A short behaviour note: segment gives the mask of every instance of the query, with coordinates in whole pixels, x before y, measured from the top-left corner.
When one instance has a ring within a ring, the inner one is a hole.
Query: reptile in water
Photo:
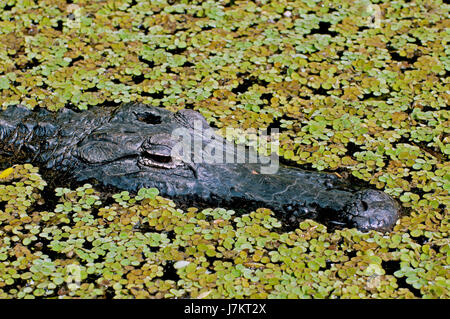
[[[11,106],[0,112],[0,155],[11,163],[20,159],[45,168],[63,172],[77,181],[95,180],[104,185],[134,192],[143,187],[157,187],[161,195],[193,203],[200,202],[223,207],[243,206],[249,209],[264,207],[271,209],[285,220],[315,219],[326,224],[357,228],[363,231],[371,230],[390,231],[400,216],[400,207],[394,199],[382,191],[371,189],[362,189],[333,174],[308,171],[279,164],[275,172],[264,172],[270,159],[247,147],[244,162],[235,159],[241,155],[234,145],[214,133],[202,115],[196,111],[185,109],[174,113],[162,108],[133,103],[126,103],[115,107],[94,107],[80,113],[66,108],[53,113],[43,109],[32,111],[22,106]],[[181,140],[187,140],[200,148],[180,148]],[[257,162],[250,162],[249,158],[257,158]],[[226,162],[225,158],[235,160]]]

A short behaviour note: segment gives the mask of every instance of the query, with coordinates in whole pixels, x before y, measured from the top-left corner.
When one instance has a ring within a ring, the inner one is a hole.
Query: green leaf
[[[0,77],[0,89],[4,89],[5,90],[9,89],[10,85],[9,79],[5,76],[1,76],[3,77]]]

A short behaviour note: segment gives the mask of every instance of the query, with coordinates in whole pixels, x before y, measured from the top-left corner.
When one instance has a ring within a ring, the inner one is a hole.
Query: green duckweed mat
[[[50,189],[36,167],[21,162],[0,173],[0,298],[449,298],[450,277],[449,212],[450,164],[449,91],[449,6],[441,1],[315,1],[242,1],[38,0],[5,0],[0,3],[0,103],[3,109],[18,104],[55,111],[63,107],[82,110],[94,105],[112,105],[133,100],[174,110],[189,108],[197,110],[221,132],[230,127],[243,129],[276,127],[280,129],[278,156],[296,166],[348,175],[398,198],[405,212],[392,233],[360,232],[354,229],[333,230],[311,220],[302,221],[295,230],[286,231],[270,210],[262,209],[240,216],[225,208],[180,209],[170,200],[159,196],[157,189],[143,189],[137,194],[122,192],[108,196],[88,184],[74,189],[62,188]],[[236,142],[248,143],[243,134]]]

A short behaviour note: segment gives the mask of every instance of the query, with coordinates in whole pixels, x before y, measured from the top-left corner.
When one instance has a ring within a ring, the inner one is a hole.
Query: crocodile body
[[[196,111],[182,110],[174,113],[164,109],[141,104],[128,103],[115,107],[94,107],[82,113],[66,109],[53,113],[46,110],[32,111],[20,106],[12,106],[0,112],[0,155],[12,162],[20,159],[50,169],[64,172],[78,181],[95,180],[104,185],[134,192],[143,187],[157,187],[161,195],[194,203],[198,201],[217,206],[240,206],[248,208],[268,207],[283,218],[300,220],[310,218],[327,223],[367,230],[390,231],[399,217],[400,208],[395,200],[383,192],[371,189],[359,189],[333,174],[301,170],[280,164],[276,172],[270,174],[262,173],[263,162],[267,163],[270,159],[260,155],[250,148],[246,148],[246,159],[243,163],[208,161],[208,150],[215,149],[214,155],[223,152],[223,158],[230,156],[235,158],[239,155],[234,145],[216,134],[198,133],[197,127],[206,130],[211,129],[205,119]],[[196,161],[194,156],[200,156],[189,148],[180,152],[173,152],[185,138],[201,146],[203,161]],[[255,163],[247,160],[253,156],[259,158]]]

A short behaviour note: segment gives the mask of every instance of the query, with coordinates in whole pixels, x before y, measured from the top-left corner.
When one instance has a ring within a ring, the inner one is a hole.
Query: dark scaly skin
[[[199,201],[218,206],[243,206],[247,208],[268,207],[287,220],[312,218],[324,223],[357,228],[364,231],[371,230],[390,231],[399,217],[400,207],[395,200],[381,191],[370,189],[359,189],[332,174],[306,171],[281,165],[275,174],[260,174],[261,165],[257,163],[214,164],[189,162],[180,158],[171,156],[171,150],[177,142],[171,135],[174,129],[182,128],[195,139],[205,145],[213,143],[225,143],[234,152],[233,145],[215,134],[211,137],[195,135],[193,129],[195,119],[205,130],[210,126],[199,113],[191,110],[182,110],[176,113],[160,108],[139,104],[125,104],[112,108],[94,107],[87,111],[77,112],[66,109],[54,113],[44,110],[32,111],[20,106],[10,107],[0,113],[0,155],[14,159],[22,155],[27,161],[53,170],[64,171],[78,181],[94,179],[104,185],[134,192],[143,187],[157,187],[162,195],[194,203]]]

